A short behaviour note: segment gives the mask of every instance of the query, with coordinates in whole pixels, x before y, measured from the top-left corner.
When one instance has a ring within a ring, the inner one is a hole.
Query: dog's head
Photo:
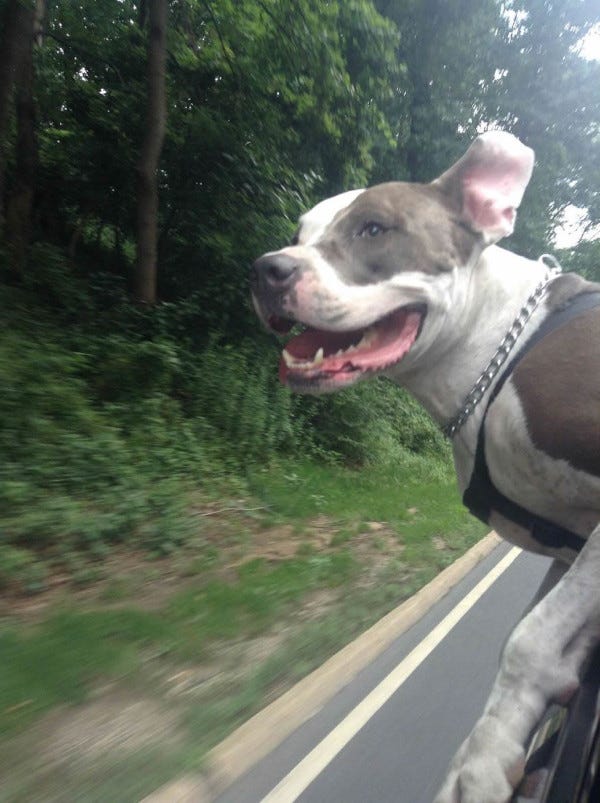
[[[457,281],[458,275],[473,268],[484,248],[512,232],[516,212],[533,168],[533,152],[508,133],[495,131],[481,135],[455,165],[430,184],[388,183],[339,195],[323,201],[303,216],[291,245],[258,258],[252,269],[252,298],[258,314],[267,327],[280,334],[289,333],[296,323],[306,328],[287,343],[280,364],[280,379],[299,392],[324,392],[342,388],[372,374],[395,368],[402,361],[410,366],[439,334],[440,320],[456,302],[457,288],[469,284]]]

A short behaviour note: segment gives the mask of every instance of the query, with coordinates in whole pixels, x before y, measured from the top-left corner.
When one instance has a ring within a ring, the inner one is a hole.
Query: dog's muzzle
[[[294,282],[299,269],[299,260],[282,252],[277,252],[264,255],[256,260],[252,268],[251,279],[253,288],[265,288],[279,292],[287,289]]]
[[[260,257],[253,265],[251,271],[251,289],[256,303],[268,313],[278,315],[282,313],[283,300],[300,278],[301,271],[300,260],[282,252],[274,252]]]

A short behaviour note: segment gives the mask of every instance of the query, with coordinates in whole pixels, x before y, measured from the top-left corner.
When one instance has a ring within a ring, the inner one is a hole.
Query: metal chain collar
[[[549,265],[550,269],[542,281],[538,284],[521,309],[490,361],[477,380],[469,393],[465,398],[460,410],[451,420],[442,427],[442,431],[445,436],[452,439],[469,418],[485,394],[521,335],[527,322],[539,304],[550,282],[561,273],[561,267],[555,257],[549,254],[543,254],[538,261],[545,265]]]

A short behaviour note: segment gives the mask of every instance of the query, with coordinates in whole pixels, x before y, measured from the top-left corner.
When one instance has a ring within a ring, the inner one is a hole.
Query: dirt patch
[[[296,619],[301,622],[305,622],[317,620],[325,614],[333,605],[338,598],[337,592],[331,589],[326,589],[315,592],[304,599],[302,605],[296,612]]]
[[[107,754],[124,751],[133,752],[145,748],[160,745],[165,748],[176,745],[179,741],[177,714],[151,699],[128,697],[121,693],[112,692],[75,708],[54,711],[35,726],[33,738],[40,745],[37,752],[41,765],[52,766],[62,763],[74,764],[92,762]]]
[[[232,547],[226,548],[223,552],[223,560],[226,568],[234,568],[247,561],[255,559],[261,559],[271,562],[276,562],[293,558],[300,550],[308,548],[318,552],[325,552],[329,549],[332,540],[339,529],[338,523],[324,516],[319,516],[299,528],[288,524],[271,526],[267,528],[258,528],[250,533],[246,533],[246,543],[243,549]]]
[[[172,701],[168,707],[148,697],[110,688],[99,691],[94,699],[82,705],[55,709],[21,734],[4,743],[0,759],[0,775],[3,779],[0,800],[28,803],[63,803],[68,800],[108,800],[112,796],[98,797],[95,791],[88,799],[88,794],[105,784],[128,784],[131,789],[131,800],[140,799],[134,790],[148,791],[147,777],[156,771],[153,756],[171,756],[185,744],[185,733],[179,724],[179,711]],[[133,767],[134,778],[123,777],[124,767]],[[159,771],[156,784],[153,780],[150,788],[158,786],[162,779]]]
[[[289,627],[280,627],[267,634],[255,638],[217,645],[212,652],[217,656],[213,662],[178,669],[174,672],[161,672],[160,681],[167,698],[176,698],[203,697],[210,694],[213,689],[221,689],[239,682],[247,677],[279,647],[283,644],[290,631]]]
[[[44,716],[34,725],[4,745],[3,753],[0,759],[0,772],[14,783],[40,785],[46,781],[54,783],[64,772],[70,776],[92,770],[104,760],[115,761],[151,747],[163,752],[181,745],[184,737],[179,725],[179,711],[171,704],[168,708],[154,699],[127,693],[124,689],[110,688],[98,691],[94,699],[78,706],[57,708]]]
[[[272,562],[289,559],[295,556],[302,541],[298,534],[291,525],[282,525],[254,533],[243,553],[236,557],[225,554],[224,558],[230,569],[247,561],[259,558]]]

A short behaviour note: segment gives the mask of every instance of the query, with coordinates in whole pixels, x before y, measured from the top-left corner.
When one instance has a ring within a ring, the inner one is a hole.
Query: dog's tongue
[[[309,378],[323,373],[334,374],[338,372],[380,370],[400,360],[408,351],[417,337],[421,320],[421,313],[415,310],[399,310],[367,328],[345,332],[331,332],[310,328],[288,342],[281,359],[279,373],[283,383],[291,375]]]

